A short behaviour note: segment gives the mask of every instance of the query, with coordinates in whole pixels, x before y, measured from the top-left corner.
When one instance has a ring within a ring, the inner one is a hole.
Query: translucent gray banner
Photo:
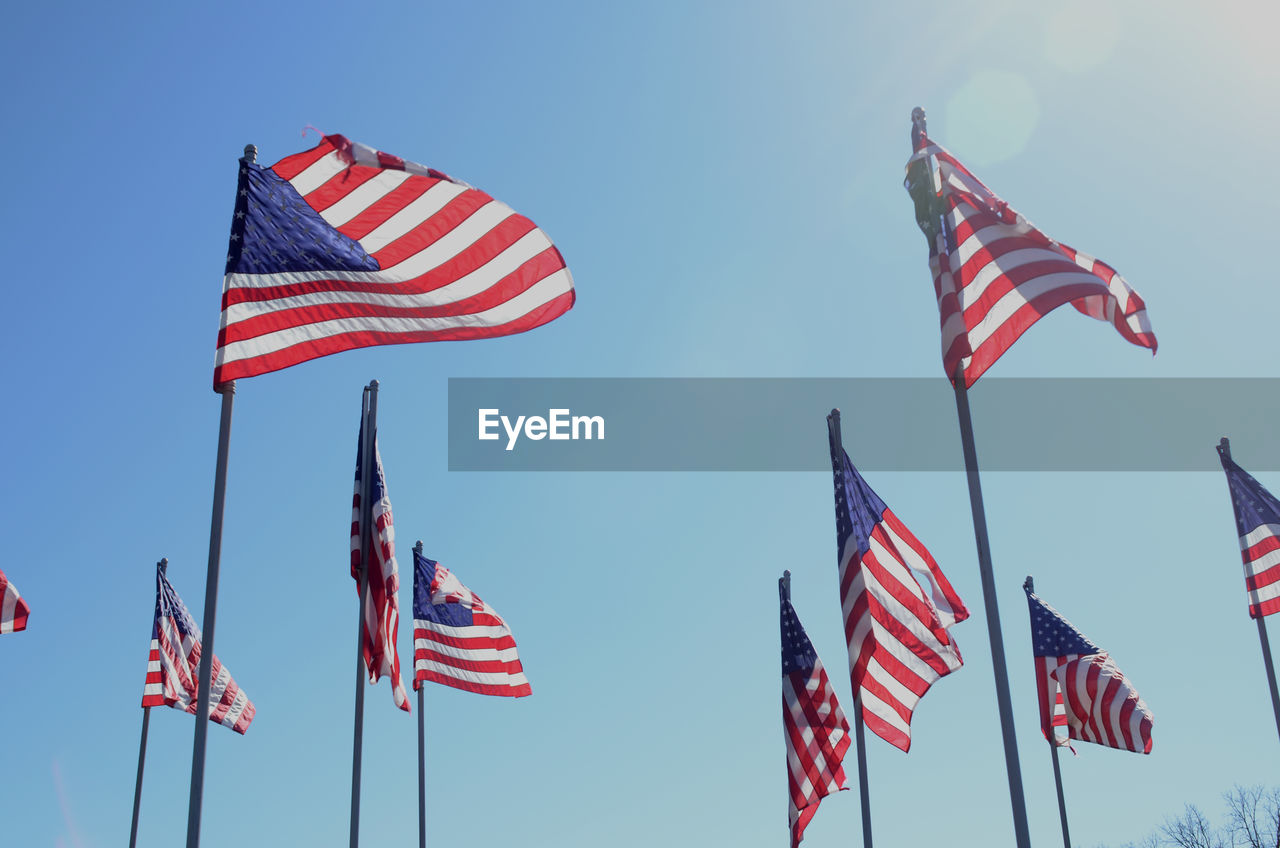
[[[448,398],[448,469],[463,471],[829,471],[825,417],[833,407],[841,410],[845,448],[859,468],[870,471],[962,471],[963,467],[954,392],[944,379],[768,379],[616,378],[504,379],[449,379]],[[969,392],[980,466],[989,471],[1220,471],[1215,446],[1222,435],[1231,438],[1235,459],[1248,470],[1280,471],[1280,441],[1273,436],[1280,417],[1280,379],[983,379]]]

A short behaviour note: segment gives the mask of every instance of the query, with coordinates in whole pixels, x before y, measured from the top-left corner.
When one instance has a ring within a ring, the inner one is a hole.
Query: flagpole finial
[[[784,570],[784,574],[779,580],[779,591],[783,600],[790,600],[790,584],[791,572],[788,570]]]
[[[413,551],[420,556],[423,554],[423,543],[421,540],[417,540],[413,548]]]
[[[157,566],[158,570],[162,573],[167,573],[167,566],[168,562],[167,557],[157,562]]]
[[[1229,439],[1224,436],[1216,447],[1220,457],[1229,460],[1231,459],[1231,455]]]
[[[826,418],[828,429],[829,447],[834,468],[840,462],[843,450],[841,427],[841,417],[839,408],[833,408]]]
[[[243,160],[250,163],[255,163],[258,152],[256,145],[250,144],[246,144],[243,150]]]
[[[1034,584],[1032,576],[1027,576],[1024,582],[1023,587],[1025,591],[1030,592],[1034,592]]]

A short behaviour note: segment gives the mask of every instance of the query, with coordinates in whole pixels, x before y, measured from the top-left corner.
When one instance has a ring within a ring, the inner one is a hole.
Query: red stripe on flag
[[[312,359],[365,346],[401,344],[422,342],[476,339],[519,333],[538,327],[567,312],[574,305],[575,293],[569,290],[517,319],[494,327],[455,327],[437,331],[421,331],[402,333],[367,331],[341,334],[298,344],[260,356],[228,363],[219,370],[218,383],[278,370]]]

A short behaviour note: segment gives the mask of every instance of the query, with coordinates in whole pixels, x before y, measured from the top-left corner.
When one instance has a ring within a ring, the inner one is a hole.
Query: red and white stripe
[[[428,681],[480,694],[515,697],[530,696],[531,687],[524,673],[513,634],[503,618],[463,584],[446,568],[436,563],[430,587],[431,605],[456,604],[471,611],[472,625],[454,626],[416,617],[414,634],[415,690]]]
[[[160,638],[152,638],[142,707],[169,706],[195,715],[198,708],[198,680],[201,646],[198,633],[185,637],[171,616],[164,616],[158,621]],[[255,716],[256,708],[215,655],[212,660],[209,720],[244,734]]]
[[[1061,691],[1054,676],[1055,671],[1060,667],[1079,658],[1080,654],[1069,654],[1057,657],[1049,656],[1035,657],[1037,691],[1040,695],[1040,707],[1042,732],[1051,743],[1061,746],[1068,745],[1067,739],[1057,734],[1058,729],[1067,727],[1066,711]]]
[[[272,166],[331,226],[358,242],[382,269],[369,272],[299,272],[225,275],[214,384],[275,370],[313,358],[363,346],[492,337],[524,332],[566,313],[574,301],[572,278],[557,248],[533,222],[480,191],[437,172],[332,134],[312,150],[285,158]]]
[[[1048,237],[991,191],[944,148],[929,141],[908,161],[908,168],[918,161],[931,170],[942,208],[944,232],[939,230],[929,258],[940,312],[944,369],[952,380],[961,367],[966,387],[972,385],[1037,319],[1067,302],[1084,314],[1113,324],[1126,340],[1155,352],[1157,345],[1142,299],[1112,267]]]
[[[1280,524],[1262,524],[1240,538],[1246,581],[1250,617],[1258,618],[1280,612]]]
[[[1153,721],[1152,713],[1122,673],[1105,652],[1073,659],[1056,668],[1053,675],[1062,696],[1068,733],[1071,738],[1129,751],[1149,753],[1152,746],[1151,732]]]
[[[375,436],[374,446],[375,472],[381,484],[382,497],[374,500],[372,507],[373,526],[371,567],[367,600],[364,609],[365,624],[363,634],[362,651],[371,684],[386,675],[390,680],[395,705],[408,713],[411,709],[401,675],[397,646],[398,620],[398,569],[395,552],[393,516],[379,450]],[[358,586],[360,579],[361,555],[361,479],[356,477],[351,532],[351,569]]]
[[[911,717],[917,703],[935,681],[963,666],[962,656],[947,628],[969,616],[967,610],[927,549],[888,508],[870,534],[870,550],[859,559],[856,533],[848,538],[840,563],[841,596],[853,687],[860,698],[863,718],[869,730],[903,751],[910,750]],[[930,586],[927,593],[922,589],[918,577]]]
[[[838,703],[822,664],[815,657],[814,668],[808,673],[795,671],[783,676],[782,696],[788,767],[788,783],[790,803],[789,818],[792,848],[799,845],[806,827],[815,814],[822,797],[847,788],[842,762],[850,744],[848,723]]]
[[[0,571],[0,634],[16,632],[26,628],[30,611],[27,603],[23,601],[17,589],[7,579],[3,571]]]

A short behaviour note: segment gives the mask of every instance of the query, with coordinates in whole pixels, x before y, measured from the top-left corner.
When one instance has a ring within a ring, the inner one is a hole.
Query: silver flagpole
[[[359,811],[361,771],[365,665],[363,654],[366,608],[369,590],[370,564],[372,549],[372,497],[375,469],[376,415],[378,380],[373,380],[364,390],[362,402],[361,483],[359,618],[357,645],[356,680],[350,825],[350,847],[357,848],[359,840]]]
[[[417,691],[418,715],[418,782],[419,794],[418,801],[419,823],[419,848],[425,848],[426,844],[425,749],[424,681],[417,681],[415,672],[414,684]],[[415,580],[417,575],[416,566],[417,556],[423,555],[423,543],[419,539],[414,546],[415,560]]]
[[[957,366],[953,380],[962,441],[993,665],[1017,848],[1031,848],[1008,682],[1007,672],[980,480],[968,400],[961,366]],[[917,218],[930,241],[932,251],[938,238],[945,233],[945,211],[932,184],[932,176],[928,163],[920,163],[924,180],[909,181],[909,191],[916,204]],[[926,133],[926,117],[923,109],[917,106],[912,112],[913,133]]]
[[[1278,734],[1280,734],[1280,693],[1277,686],[1277,680],[1265,622],[1265,616],[1260,615],[1255,620],[1257,625],[1263,658],[1273,709]],[[1220,455],[1228,461],[1232,459],[1228,437],[1222,437],[1217,448]]]
[[[136,778],[129,848],[135,848],[138,828],[140,808],[140,798],[143,780],[146,746],[148,734],[150,706],[145,706],[141,734],[137,774]],[[163,573],[167,568],[167,557],[157,563],[157,569]]]
[[[866,753],[865,733],[860,689],[854,689],[854,721],[863,835],[863,848],[872,848],[872,831],[869,795],[869,780]],[[827,418],[830,443],[833,457],[843,456],[843,451],[839,409],[833,408]],[[789,572],[786,578],[788,596],[789,594]]]
[[[962,370],[957,368],[955,390],[977,550],[1001,724],[1012,811],[1018,848],[1031,848],[1013,717],[994,577],[969,405]]]
[[[198,680],[197,718],[194,738],[187,835],[187,848],[198,848],[202,805],[203,783],[211,683],[211,662],[214,655],[214,639],[217,591],[233,405],[236,385],[234,380],[215,386],[215,391],[222,396],[212,512],[204,614],[202,625],[202,650]],[[244,147],[241,168],[256,161],[257,148],[251,144]]]
[[[1056,732],[1054,732],[1053,737],[1048,740],[1051,751],[1052,761],[1060,818],[1061,827],[1063,835],[1064,848],[1070,848],[1070,841],[1067,815],[1059,761],[1058,745],[1056,739]],[[1034,592],[1034,582],[1032,576],[1027,576],[1024,582],[1024,588],[1029,592]]]

